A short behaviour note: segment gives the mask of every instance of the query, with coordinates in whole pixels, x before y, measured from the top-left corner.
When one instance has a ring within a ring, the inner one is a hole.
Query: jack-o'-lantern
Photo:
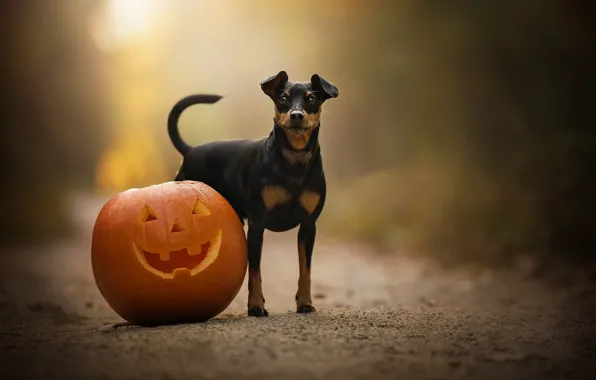
[[[245,234],[239,218],[229,203],[214,189],[201,182],[183,181],[165,183],[144,188],[127,190],[115,196],[106,203],[98,215],[93,232],[91,253],[93,274],[100,292],[114,311],[127,321],[140,325],[149,325],[180,322],[204,321],[222,312],[236,296],[244,280],[247,266],[247,250]]]

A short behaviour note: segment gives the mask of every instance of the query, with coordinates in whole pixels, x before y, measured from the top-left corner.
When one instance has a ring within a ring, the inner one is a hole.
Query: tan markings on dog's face
[[[321,112],[320,110],[314,114],[310,114],[306,113],[305,116],[306,125],[309,130],[311,130],[315,128],[318,124],[320,119]]]
[[[267,209],[270,210],[276,206],[285,203],[290,200],[291,196],[290,192],[284,188],[279,186],[267,186],[262,189],[261,194],[264,203]]]
[[[288,112],[280,112],[276,106],[275,111],[275,120],[278,125],[284,129],[288,127],[290,123],[290,113]]]
[[[310,191],[304,191],[300,196],[299,200],[300,204],[305,211],[310,215],[314,212],[319,203],[320,199],[320,195],[318,193]]]
[[[311,137],[313,131],[319,124],[322,104],[317,98],[315,92],[310,89],[311,84],[296,82],[287,85],[286,89],[280,93],[279,97],[275,102],[275,120],[277,125],[282,128],[292,148],[298,150],[304,149],[307,145]],[[292,111],[298,111],[303,113],[303,117],[301,121],[293,120],[291,116]]]
[[[279,126],[283,128],[285,133],[290,135],[293,131],[288,130],[291,124],[290,112],[280,112],[276,106],[275,108],[275,120]],[[305,130],[302,134],[310,132],[317,126],[320,120],[321,110],[318,111],[318,112],[310,114],[308,113],[304,113],[304,118],[303,127]]]

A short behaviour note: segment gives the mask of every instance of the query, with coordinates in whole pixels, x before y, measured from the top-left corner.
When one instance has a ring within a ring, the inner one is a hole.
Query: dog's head
[[[327,81],[317,74],[312,75],[310,82],[292,82],[288,81],[288,75],[284,70],[260,83],[262,90],[266,94],[273,100],[275,107],[275,121],[286,133],[295,136],[301,136],[309,133],[318,126],[323,103],[327,100],[338,96],[338,88]]]

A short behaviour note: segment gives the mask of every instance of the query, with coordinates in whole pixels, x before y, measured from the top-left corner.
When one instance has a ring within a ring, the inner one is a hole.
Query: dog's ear
[[[313,74],[311,78],[311,83],[313,88],[319,95],[320,100],[323,102],[328,99],[332,98],[336,98],[338,95],[338,88],[317,74]]]
[[[264,93],[267,94],[270,98],[274,99],[276,91],[288,81],[288,76],[285,71],[281,71],[276,75],[272,76],[265,80],[260,83],[261,88]]]

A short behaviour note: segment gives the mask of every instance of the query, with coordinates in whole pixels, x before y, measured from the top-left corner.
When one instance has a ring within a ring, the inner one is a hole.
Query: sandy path
[[[371,254],[365,246],[347,246],[333,241],[319,240],[314,259],[313,288],[318,314],[295,315],[293,299],[297,284],[297,256],[295,248],[295,232],[266,235],[263,267],[264,291],[271,316],[265,319],[245,318],[246,283],[236,299],[222,315],[206,323],[161,327],[149,329],[130,328],[100,333],[99,327],[119,320],[102,299],[93,282],[89,262],[89,231],[100,203],[84,201],[77,216],[81,221],[81,238],[47,246],[30,247],[0,255],[0,318],[1,378],[88,379],[298,379],[320,378],[359,379],[451,379],[460,378],[499,379],[594,378],[589,372],[596,349],[589,305],[594,305],[594,295],[581,276],[557,286],[541,281],[523,264],[514,272],[471,271],[444,271],[423,260],[394,255],[390,257]]]

